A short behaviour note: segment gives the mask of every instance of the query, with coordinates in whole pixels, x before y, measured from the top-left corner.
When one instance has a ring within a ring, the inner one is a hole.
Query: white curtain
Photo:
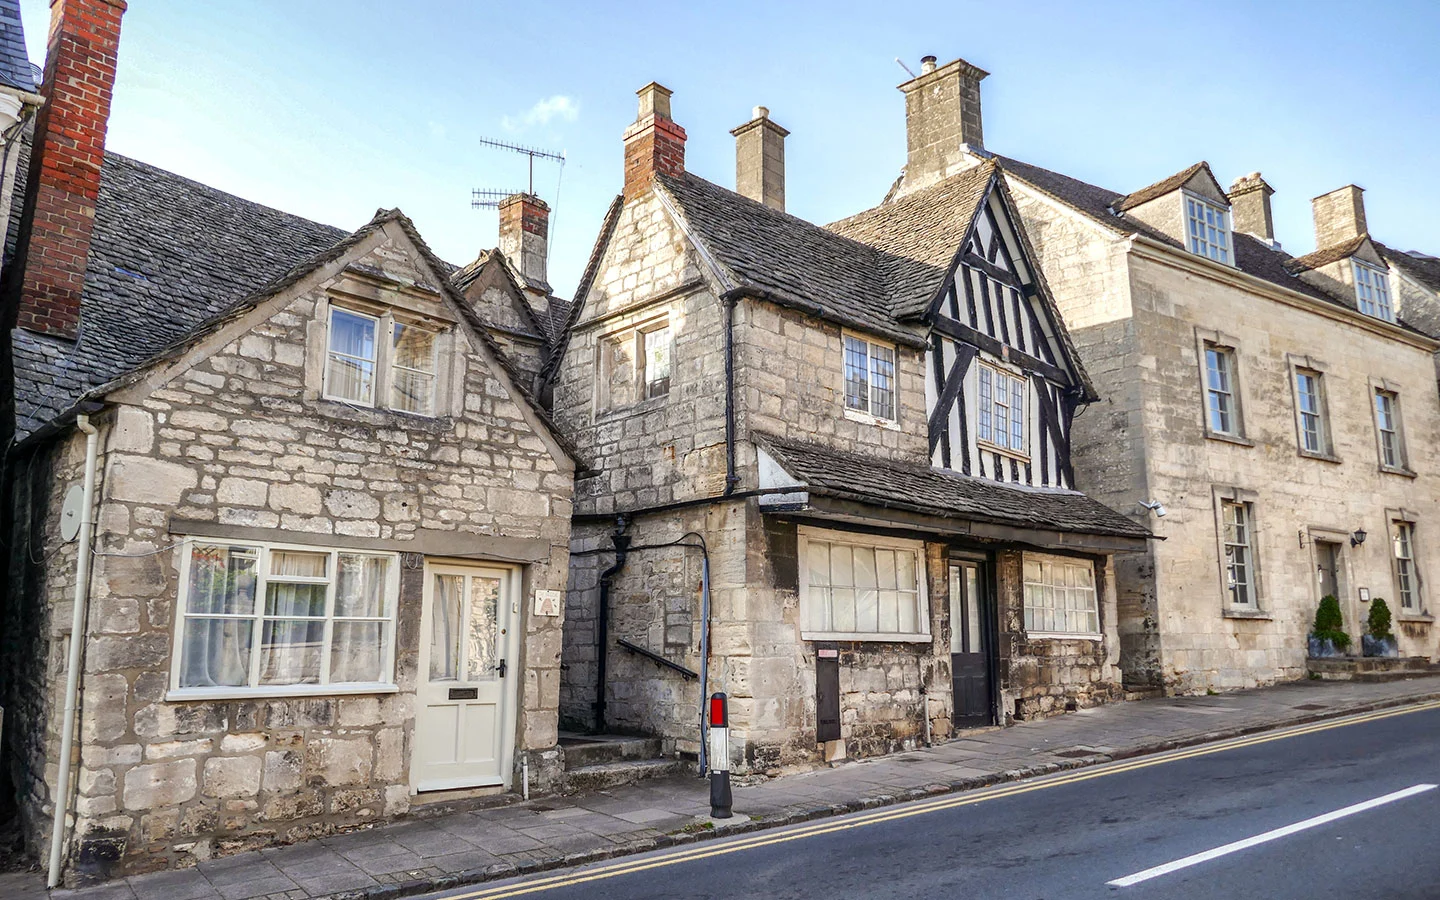
[[[389,611],[386,605],[386,588],[389,574],[390,558],[340,553],[338,567],[330,659],[330,683],[380,681],[389,635],[389,623],[380,621],[346,621],[352,617],[380,618],[388,616]]]
[[[464,580],[463,576],[438,574],[435,577],[433,602],[429,676],[432,681],[457,679],[459,672],[459,634],[462,620],[461,603]]]
[[[253,616],[256,585],[256,551],[250,548],[196,545],[192,550],[186,620],[182,640],[181,687],[237,686],[247,684],[254,622],[244,618],[220,618],[224,616]]]
[[[261,650],[262,654],[260,680],[261,684],[311,684],[319,682],[324,633],[324,622],[327,586],[322,583],[293,583],[272,580],[267,583]],[[296,577],[322,578],[326,576],[330,555],[290,551],[274,551],[270,553],[271,578]]]

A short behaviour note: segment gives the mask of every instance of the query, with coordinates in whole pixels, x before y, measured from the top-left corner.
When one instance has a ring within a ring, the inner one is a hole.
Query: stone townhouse
[[[1073,443],[1077,485],[1120,512],[1145,514],[1160,540],[1118,562],[1122,670],[1126,679],[1184,692],[1247,687],[1305,675],[1308,630],[1321,597],[1337,595],[1357,649],[1370,602],[1383,597],[1396,617],[1401,654],[1435,658],[1438,648],[1428,579],[1440,569],[1440,483],[1434,453],[1440,422],[1433,364],[1435,311],[1410,300],[1434,261],[1387,251],[1368,236],[1360,190],[1352,185],[1313,200],[1317,252],[1296,258],[1282,251],[1273,231],[1270,185],[1254,172],[1223,188],[1205,162],[1125,195],[984,149],[979,82],[988,74],[959,59],[902,86],[910,104],[918,97],[954,93],[962,99],[962,112],[925,135],[941,148],[930,165],[907,169],[891,195],[896,199],[970,167],[996,165],[1005,173],[1042,269],[1102,399],[1077,418]]]
[[[561,720],[578,728],[658,735],[673,752],[701,752],[701,697],[712,690],[729,694],[732,763],[749,771],[890,751],[946,739],[962,728],[1040,716],[1115,699],[1121,691],[1113,553],[1143,548],[1147,529],[1076,491],[1069,453],[1074,409],[1097,398],[1032,256],[1003,175],[991,165],[824,228],[784,213],[784,130],[763,109],[736,130],[738,194],[684,170],[686,131],[672,119],[670,91],[653,83],[639,91],[639,116],[624,134],[624,189],[610,210],[575,298],[568,343],[554,374],[555,420],[593,467],[577,481],[561,692]]]
[[[435,257],[399,210],[383,210],[352,234],[276,211],[103,150],[123,2],[56,0],[43,90],[46,100],[30,143],[5,274],[5,532],[8,551],[3,630],[4,773],[29,843],[79,878],[185,865],[211,856],[363,826],[459,791],[505,791],[526,776],[537,790],[552,786],[560,769],[557,728],[561,632],[574,462],[529,390],[553,350],[551,317],[566,307],[549,297],[543,271],[543,203],[516,197],[505,243],[531,251],[517,260],[495,250],[459,272]]]

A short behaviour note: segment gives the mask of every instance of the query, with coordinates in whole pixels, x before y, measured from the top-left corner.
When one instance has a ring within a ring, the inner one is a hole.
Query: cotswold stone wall
[[[540,789],[555,774],[561,618],[530,616],[533,590],[564,588],[567,565],[572,476],[534,430],[481,353],[460,338],[452,345],[455,409],[429,419],[319,400],[305,363],[315,352],[314,318],[329,281],[283,303],[273,313],[160,387],[129,400],[104,427],[95,561],[79,737],[77,829],[80,861],[120,858],[119,872],[187,865],[211,856],[343,830],[408,811],[422,593],[421,556],[476,557],[523,545],[532,556],[522,564],[522,640],[517,748],[534,754]],[[404,552],[396,643],[396,692],[377,696],[169,701],[183,534],[197,528],[207,535]],[[403,286],[422,281],[405,248],[386,242],[365,257],[364,264]],[[63,554],[53,559],[46,582],[53,630],[69,619],[62,597],[71,564]],[[73,438],[66,447],[56,493],[77,478]],[[65,680],[52,652],[49,689],[53,705]]]

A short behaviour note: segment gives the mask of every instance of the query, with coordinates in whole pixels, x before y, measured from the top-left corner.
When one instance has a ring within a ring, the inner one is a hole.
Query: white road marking
[[[1386,804],[1413,796],[1437,788],[1436,784],[1418,784],[1411,787],[1293,824],[1183,858],[1124,877],[1107,882],[1110,886],[1127,887],[1192,866],[1309,829]]]

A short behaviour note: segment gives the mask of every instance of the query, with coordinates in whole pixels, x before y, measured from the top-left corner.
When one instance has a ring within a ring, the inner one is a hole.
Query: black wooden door
[[[986,593],[981,566],[977,563],[963,562],[950,565],[950,606],[954,723],[957,728],[986,726],[993,723],[990,678],[990,661],[989,618],[985,602]]]

